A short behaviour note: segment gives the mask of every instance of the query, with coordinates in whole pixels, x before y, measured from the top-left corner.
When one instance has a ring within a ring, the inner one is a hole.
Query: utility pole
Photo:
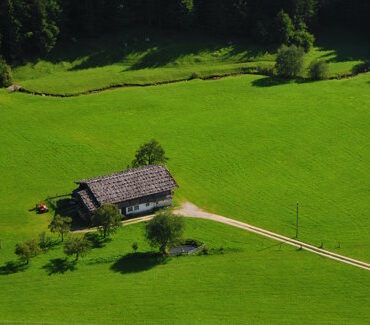
[[[299,208],[299,203],[297,200],[296,209],[296,238],[298,238],[298,224]]]

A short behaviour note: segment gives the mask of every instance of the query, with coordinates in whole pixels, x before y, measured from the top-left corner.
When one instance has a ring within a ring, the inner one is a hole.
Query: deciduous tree
[[[72,219],[69,217],[62,217],[59,215],[55,215],[48,227],[50,231],[54,233],[55,232],[59,233],[61,236],[61,240],[63,243],[64,237],[64,235],[68,233],[70,231]]]
[[[277,38],[278,44],[284,44],[289,45],[290,41],[294,35],[294,26],[292,21],[288,14],[283,10],[280,10],[275,19],[275,34]]]
[[[15,254],[22,260],[26,262],[28,265],[31,258],[36,256],[37,255],[41,252],[41,248],[40,248],[37,240],[36,239],[32,239],[27,241],[16,244],[15,250]]]
[[[94,216],[93,220],[95,225],[98,226],[99,231],[102,233],[104,238],[117,230],[117,228],[121,226],[121,216],[119,213],[117,206],[110,204],[104,204],[98,209],[94,212]]]
[[[181,240],[184,231],[185,225],[183,218],[178,216],[173,215],[169,210],[165,210],[157,213],[155,217],[150,221],[148,223],[146,227],[146,237],[150,244],[154,247],[159,247],[160,252],[164,255],[168,254],[167,253],[168,245],[173,244]]]
[[[165,164],[168,160],[169,159],[165,156],[165,152],[161,145],[154,139],[149,142],[142,145],[136,153],[135,158],[132,163],[132,167],[136,167],[148,165],[158,165]]]
[[[85,255],[89,252],[91,248],[91,244],[89,240],[88,240],[84,237],[71,237],[65,242],[64,247],[64,251],[67,256],[75,255],[75,260],[78,261],[79,257]]]

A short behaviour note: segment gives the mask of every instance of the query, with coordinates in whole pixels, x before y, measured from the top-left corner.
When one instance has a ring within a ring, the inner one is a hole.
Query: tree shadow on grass
[[[107,243],[113,240],[110,238],[104,238],[97,232],[89,232],[91,233],[87,233],[83,236],[91,243],[92,248],[103,248],[105,245]]]
[[[158,253],[150,252],[144,253],[130,253],[124,256],[119,259],[111,266],[111,270],[125,274],[132,273],[136,273],[148,270],[158,265],[162,265],[167,263],[167,258],[162,255]]]
[[[370,71],[370,60],[367,60],[363,62],[354,66],[352,69],[352,73],[355,75],[359,74],[360,73],[365,73]]]
[[[58,248],[62,243],[60,240],[54,240],[49,237],[44,241],[45,242],[39,243],[40,248],[45,252]]]
[[[282,79],[278,78],[268,77],[264,77],[266,78],[257,79],[252,82],[252,85],[258,87],[271,87],[280,85],[287,84],[291,82],[291,80]]]
[[[175,31],[164,30],[152,28],[127,28],[124,32],[102,35],[97,38],[82,38],[78,41],[60,40],[51,52],[40,58],[36,57],[28,61],[36,64],[40,59],[57,64],[68,62],[74,63],[68,71],[75,71],[101,67],[114,64],[118,64],[128,70],[138,70],[148,68],[158,68],[174,63],[189,55],[192,63],[202,62],[204,56],[208,60],[213,58],[224,61],[236,55],[238,61],[245,62],[256,57],[263,57],[266,52],[275,51],[274,45],[270,48],[240,37],[212,36],[208,33],[198,31],[196,37],[192,31],[179,33]],[[202,58],[197,58],[198,54]]]
[[[294,79],[285,79],[277,77],[267,77],[263,78],[252,81],[252,85],[258,87],[271,87],[280,85],[291,84],[301,84],[315,82],[315,81],[301,77],[297,77]]]
[[[75,261],[70,261],[66,258],[57,258],[55,259],[51,259],[47,264],[42,267],[44,269],[48,272],[48,275],[57,274],[63,274],[68,271],[75,271],[77,262]]]
[[[22,262],[18,261],[10,261],[5,264],[5,265],[0,267],[0,275],[7,275],[25,271],[28,267],[28,265]]]

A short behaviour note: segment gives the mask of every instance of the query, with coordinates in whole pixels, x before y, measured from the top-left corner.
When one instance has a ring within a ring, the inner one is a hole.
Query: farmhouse
[[[126,171],[74,182],[80,186],[74,191],[74,195],[79,204],[79,213],[82,218],[89,221],[94,211],[104,204],[113,204],[117,205],[120,213],[124,215],[134,215],[152,211],[159,208],[170,206],[172,204],[173,190],[179,187],[166,167],[155,165],[151,165],[133,169],[127,168]]]

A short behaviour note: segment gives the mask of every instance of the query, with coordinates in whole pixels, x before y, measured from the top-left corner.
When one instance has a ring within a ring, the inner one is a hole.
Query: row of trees
[[[161,254],[167,255],[169,246],[181,241],[184,230],[184,222],[182,218],[174,216],[169,210],[164,210],[158,212],[154,218],[146,224],[146,238],[152,247],[158,247]],[[103,241],[121,226],[121,219],[116,206],[106,204],[99,208],[94,215],[96,222],[99,223],[98,230]],[[16,244],[15,253],[25,264],[29,264],[31,258],[35,257],[50,246],[51,239],[43,232],[38,239],[32,239]],[[64,244],[64,253],[68,256],[75,256],[75,261],[78,261],[79,257],[87,254],[93,246],[95,237],[87,235],[78,237],[76,236],[70,237]],[[60,233],[62,243],[64,240],[64,236],[70,229],[71,218],[65,217],[55,216],[49,226],[50,231]],[[136,242],[131,246],[135,252],[139,248]]]
[[[22,59],[26,55],[42,55],[49,52],[55,45],[58,38],[85,37],[94,37],[98,35],[123,29],[128,26],[154,26],[160,28],[181,30],[202,29],[217,33],[252,37],[259,42],[295,44],[307,49],[313,40],[312,31],[318,31],[323,25],[334,24],[346,24],[350,27],[370,32],[370,28],[367,22],[370,9],[370,2],[365,0],[208,0],[64,0],[2,0],[0,4],[0,52],[9,63]]]

